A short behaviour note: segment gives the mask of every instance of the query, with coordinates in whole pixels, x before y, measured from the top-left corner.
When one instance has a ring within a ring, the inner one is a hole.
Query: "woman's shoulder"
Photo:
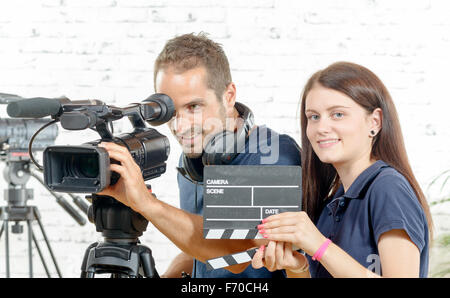
[[[425,214],[413,188],[404,175],[392,167],[388,165],[382,169],[373,181],[371,186],[368,190],[368,206],[373,227],[377,242],[381,234],[392,229],[402,229],[406,231],[411,239],[421,250],[427,242],[427,222]]]
[[[381,169],[380,173],[376,176],[368,190],[369,200],[374,201],[375,204],[390,205],[395,205],[401,208],[407,205],[409,209],[413,206],[418,209],[421,209],[419,201],[413,188],[405,176],[387,163],[386,166]]]
[[[379,173],[375,178],[372,183],[372,190],[392,191],[396,189],[409,190],[414,192],[412,187],[404,175],[403,175],[398,171],[394,168],[386,163],[385,162],[385,166],[382,167]]]

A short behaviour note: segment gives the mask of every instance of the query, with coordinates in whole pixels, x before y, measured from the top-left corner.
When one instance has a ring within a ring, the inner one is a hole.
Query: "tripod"
[[[5,161],[6,165],[4,169],[4,178],[8,183],[8,187],[4,192],[4,197],[7,202],[7,206],[0,207],[0,218],[3,222],[0,231],[0,238],[5,230],[6,260],[6,277],[10,277],[9,238],[9,222],[15,222],[11,229],[13,234],[19,234],[23,233],[23,228],[19,222],[27,222],[28,232],[28,245],[29,275],[33,278],[32,247],[32,239],[34,242],[44,268],[48,277],[50,277],[50,273],[32,229],[32,225],[33,221],[37,221],[53,262],[55,266],[58,276],[62,276],[55,258],[43,226],[41,220],[41,216],[36,206],[27,206],[27,201],[33,198],[33,190],[24,188],[30,177],[34,177],[37,181],[45,187],[45,184],[41,177],[30,169],[31,162],[28,153],[21,150],[9,150],[1,152],[0,156],[0,160]],[[57,203],[76,220],[79,225],[83,225],[87,222],[84,217],[78,213],[76,209],[70,204],[60,195],[46,188],[56,199]],[[74,202],[86,215],[89,205],[77,196],[70,194]]]
[[[43,226],[41,220],[40,214],[36,206],[27,206],[27,201],[33,198],[33,190],[24,187],[30,177],[29,161],[18,158],[15,161],[9,160],[4,170],[4,176],[8,184],[8,188],[4,192],[4,196],[7,202],[7,206],[0,207],[0,219],[4,221],[0,231],[0,239],[5,230],[6,260],[6,277],[10,278],[9,242],[9,222],[14,222],[12,229],[12,233],[17,234],[23,233],[23,227],[20,222],[27,222],[28,238],[29,277],[33,277],[32,244],[33,240],[38,252],[44,268],[48,277],[50,277],[49,271],[41,250],[32,228],[32,222],[37,221],[46,244],[59,277],[62,277],[61,273],[52,250]]]
[[[104,242],[96,242],[90,245],[86,250],[81,268],[81,278],[94,278],[95,274],[110,273],[112,278],[121,278],[125,277],[136,278],[140,277],[155,278],[159,278],[155,265],[150,248],[140,244],[139,238],[146,229],[148,222],[143,216],[109,196],[101,196],[93,194],[90,197],[92,204],[89,209],[88,216],[90,221],[95,223],[97,232],[101,232],[104,238]]]

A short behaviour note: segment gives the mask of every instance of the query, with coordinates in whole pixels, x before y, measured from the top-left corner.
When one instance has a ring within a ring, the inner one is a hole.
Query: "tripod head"
[[[92,202],[88,212],[88,219],[95,224],[97,232],[101,232],[106,241],[114,243],[126,242],[131,243],[138,243],[138,237],[140,237],[147,228],[148,222],[142,215],[132,210],[118,201],[111,197],[93,194],[90,198]]]
[[[31,198],[28,191],[25,189],[25,185],[28,181],[30,177],[30,164],[24,155],[19,153],[10,152],[8,156],[6,164],[3,173],[4,178],[8,183],[10,187],[5,194],[5,198],[8,203],[8,205],[20,207],[26,206],[27,201]],[[15,191],[18,190],[20,195],[11,195],[13,190]]]
[[[7,151],[0,155],[0,160],[6,163],[3,171],[3,175],[6,182],[8,182],[8,188],[4,190],[4,197],[10,207],[27,207],[27,201],[33,198],[33,190],[25,187],[31,176],[41,183],[45,188],[45,185],[41,177],[33,171],[33,165],[30,160],[28,153],[23,151]],[[47,189],[56,199],[57,203],[80,225],[84,225],[86,221],[84,217],[68,202],[64,198],[64,197],[52,191]],[[72,194],[73,201],[83,212],[87,214],[88,206],[82,199]]]

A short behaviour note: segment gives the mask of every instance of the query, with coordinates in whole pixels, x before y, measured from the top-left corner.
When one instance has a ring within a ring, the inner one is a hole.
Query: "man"
[[[183,169],[183,161],[187,161],[202,171],[202,157],[206,145],[214,135],[225,130],[233,132],[240,129],[240,114],[235,107],[236,95],[236,86],[232,81],[228,61],[220,45],[210,40],[203,34],[187,34],[169,40],[155,62],[154,76],[155,92],[169,95],[175,103],[176,115],[169,123],[172,132],[184,150],[179,164]],[[180,277],[182,271],[191,273],[192,277],[270,277],[281,274],[277,272],[272,273],[263,268],[256,270],[247,263],[230,266],[225,269],[207,271],[204,262],[209,259],[247,250],[268,242],[264,240],[216,240],[203,238],[203,220],[202,216],[203,196],[202,182],[193,181],[188,175],[178,174],[181,210],[160,201],[147,191],[140,170],[125,147],[110,143],[103,143],[111,158],[115,159],[122,164],[111,164],[111,170],[119,173],[121,177],[118,183],[104,190],[101,194],[110,195],[144,216],[182,251],[173,261],[163,276],[168,277]],[[300,165],[300,149],[293,139],[285,135],[280,135],[264,126],[251,128],[246,134],[245,150],[230,161],[229,165],[258,165],[263,164],[286,165]],[[267,154],[276,152],[275,156]]]

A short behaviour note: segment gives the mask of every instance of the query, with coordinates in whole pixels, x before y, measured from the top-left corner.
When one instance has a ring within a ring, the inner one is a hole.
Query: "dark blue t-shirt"
[[[420,277],[427,277],[428,271],[429,237],[427,220],[424,212],[411,186],[404,176],[381,160],[380,159],[360,174],[345,194],[342,184],[333,197],[325,202],[324,207],[316,223],[317,227],[323,235],[331,240],[363,266],[378,274],[383,274],[377,244],[381,234],[394,229],[400,229],[405,230],[411,240],[418,248],[420,252]],[[312,261],[311,257],[307,255],[310,266],[311,277],[331,277],[328,271],[317,261]]]
[[[229,165],[301,165],[300,149],[296,142],[287,135],[279,134],[265,126],[259,126],[250,133],[244,152],[239,154]],[[195,259],[192,274],[193,277],[202,278],[260,278],[283,277],[285,273],[280,271],[270,272],[265,268],[255,269],[250,265],[242,272],[238,274],[234,274],[225,269],[220,269],[208,271],[205,264]],[[179,173],[177,178],[180,195],[180,208],[191,213],[203,215],[203,183],[195,184]]]

